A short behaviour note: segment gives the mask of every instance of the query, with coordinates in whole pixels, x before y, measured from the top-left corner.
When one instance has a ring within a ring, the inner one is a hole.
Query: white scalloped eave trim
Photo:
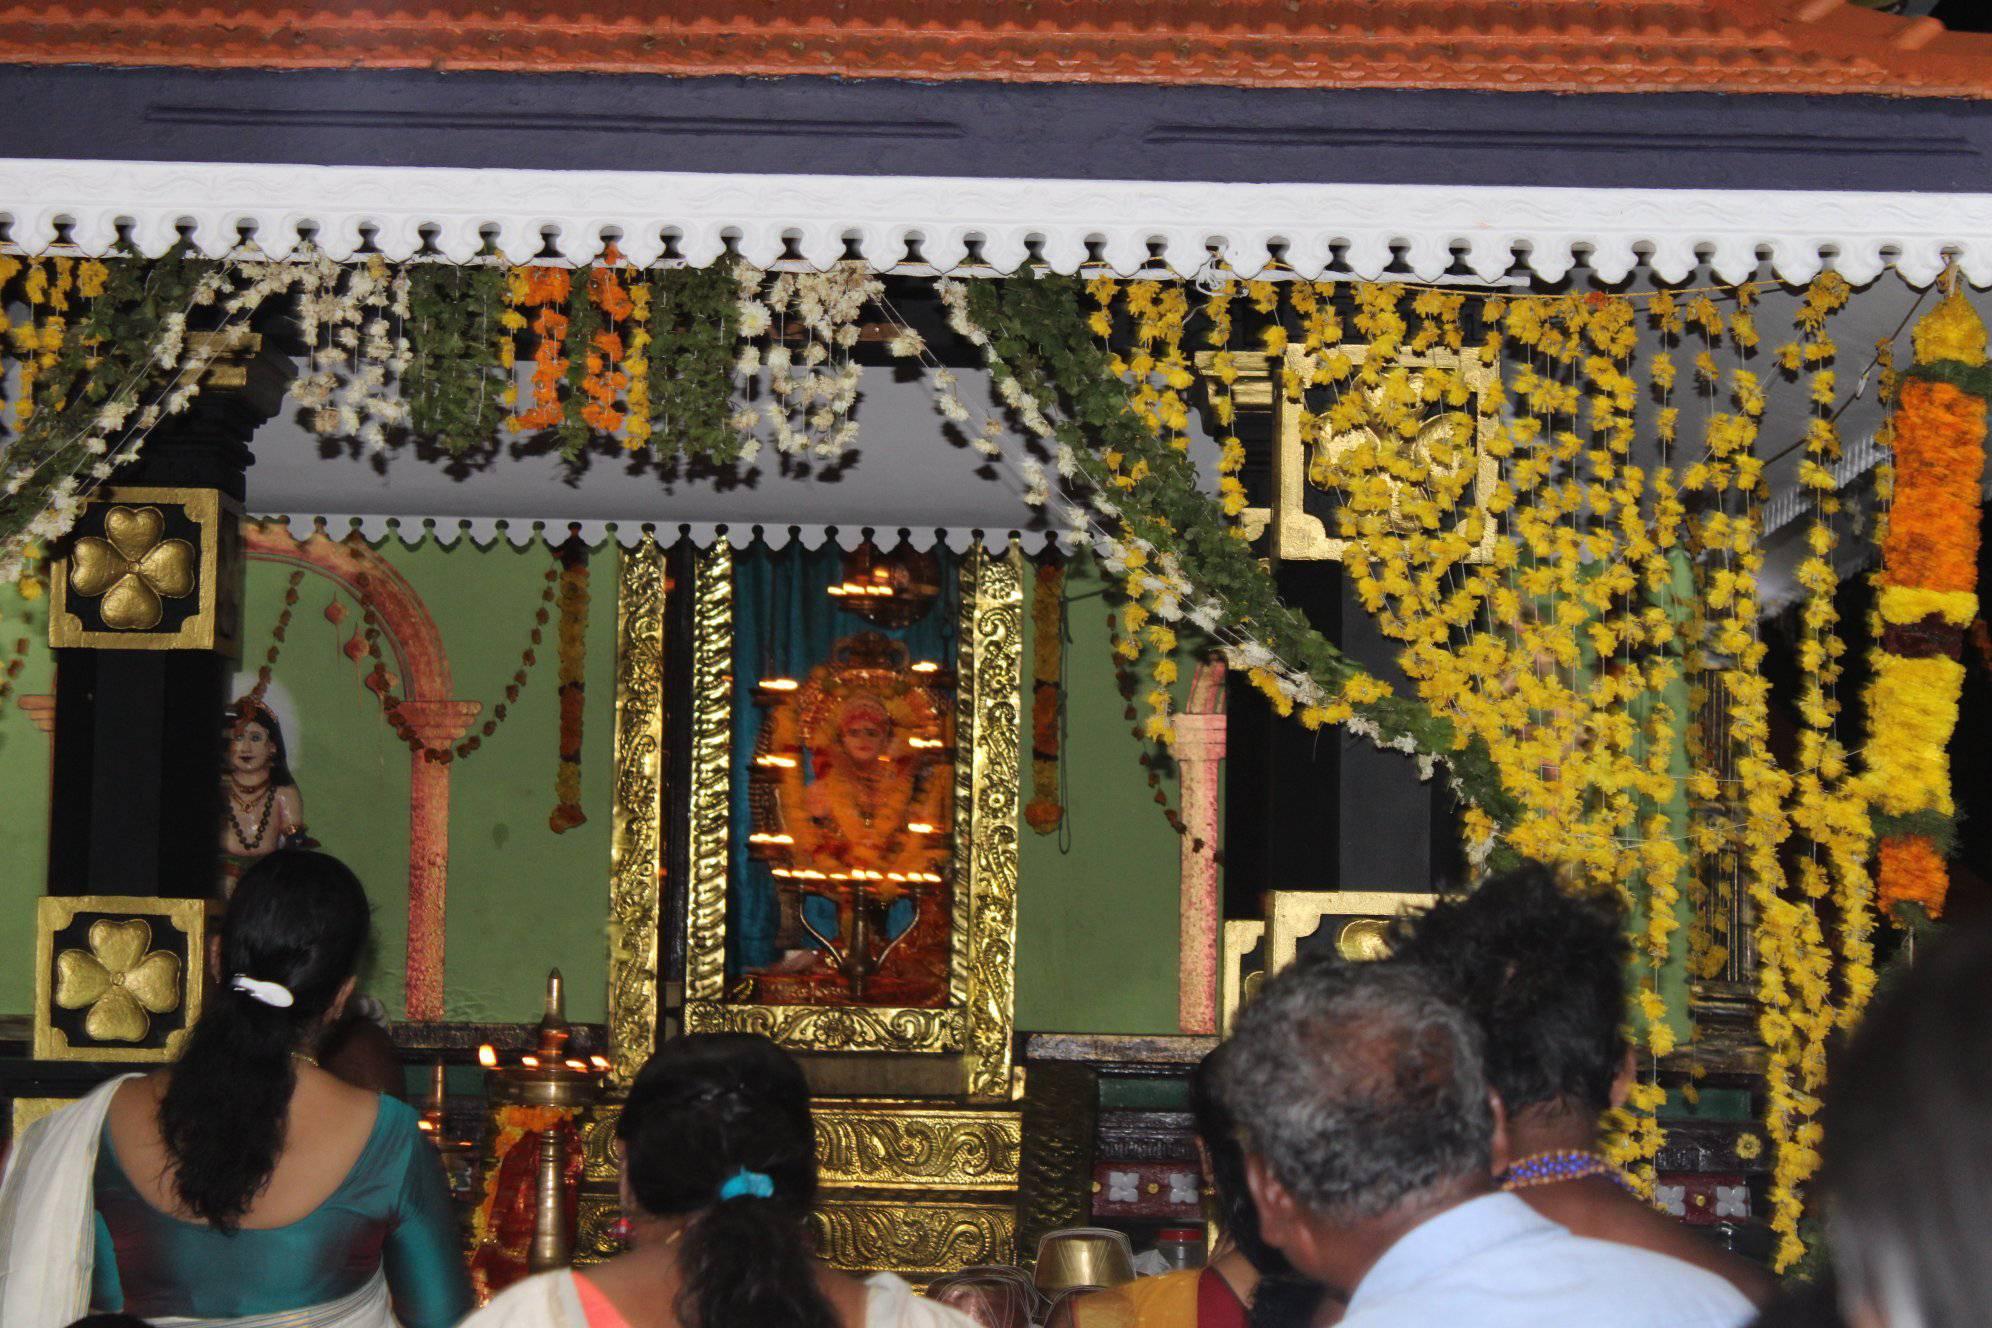
[[[1259,273],[1275,247],[1300,275],[1380,276],[1398,251],[1419,279],[1437,279],[1460,256],[1478,277],[1491,281],[1511,269],[1519,249],[1539,277],[1561,279],[1581,258],[1606,282],[1624,278],[1644,256],[1662,280],[1684,280],[1705,256],[1722,280],[1746,280],[1766,257],[1783,280],[1804,283],[1828,263],[1857,284],[1893,265],[1916,285],[1934,280],[1952,250],[1974,285],[1992,284],[1992,194],[1960,194],[1047,180],[869,176],[789,176],[0,159],[0,207],[15,245],[37,252],[66,234],[84,252],[103,253],[124,227],[147,254],[162,252],[184,229],[211,256],[226,252],[246,228],[270,255],[288,254],[305,230],[338,259],[370,242],[392,259],[429,247],[459,262],[477,253],[487,233],[515,259],[539,253],[548,232],[572,259],[590,260],[607,230],[638,265],[658,261],[669,242],[686,261],[703,266],[732,246],[762,267],[793,250],[819,268],[843,257],[851,244],[882,269],[900,265],[912,243],[926,263],[948,271],[978,247],[982,261],[1007,273],[1036,249],[1054,269],[1070,273],[1095,251],[1118,272],[1131,275],[1158,254],[1180,273],[1200,270],[1214,245],[1240,274]]]
[[[450,548],[464,539],[483,549],[501,540],[519,549],[538,542],[556,545],[576,536],[592,548],[612,539],[624,547],[634,547],[647,536],[666,548],[686,539],[703,550],[722,537],[739,550],[758,540],[770,548],[783,548],[793,539],[813,551],[830,539],[849,552],[870,536],[876,546],[888,551],[903,543],[924,551],[942,543],[957,554],[968,551],[978,539],[992,552],[1002,553],[1013,540],[1028,554],[1063,544],[1058,532],[940,528],[886,528],[816,525],[773,525],[757,523],[666,523],[438,517],[403,515],[259,514],[252,519],[282,523],[300,541],[320,532],[336,540],[355,532],[372,545],[393,538],[409,549],[431,542]]]

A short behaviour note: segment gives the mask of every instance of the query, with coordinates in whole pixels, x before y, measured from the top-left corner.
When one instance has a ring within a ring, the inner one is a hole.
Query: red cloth
[[[1246,1328],[1247,1310],[1228,1283],[1214,1267],[1205,1267],[1198,1281],[1197,1328]]]

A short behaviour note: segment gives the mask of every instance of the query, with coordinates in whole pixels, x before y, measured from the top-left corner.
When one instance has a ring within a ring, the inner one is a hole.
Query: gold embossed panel
[[[817,1102],[814,1112],[820,1179],[825,1188],[944,1188],[956,1190],[1013,1190],[1018,1183],[1022,1117],[1011,1111],[950,1109],[909,1103],[856,1101],[848,1103]]]
[[[113,485],[85,503],[69,540],[69,553],[52,564],[49,636],[51,646],[154,650],[217,650],[232,654],[239,636],[239,509],[233,500],[213,489]]]
[[[1015,1256],[1016,1215],[1013,1204],[860,1197],[825,1198],[810,1220],[818,1251],[831,1265],[850,1272],[892,1271],[916,1283],[923,1283],[967,1266],[1012,1263]]]
[[[38,900],[33,1047],[37,1059],[127,1062],[169,1062],[176,1059],[201,1006],[204,977],[204,901],[120,896],[62,896]]]
[[[1401,913],[1420,911],[1435,902],[1432,894],[1388,891],[1271,891],[1266,895],[1265,974],[1277,973],[1293,961],[1303,940],[1329,941],[1343,959],[1360,961],[1381,957],[1383,936],[1389,921]]]

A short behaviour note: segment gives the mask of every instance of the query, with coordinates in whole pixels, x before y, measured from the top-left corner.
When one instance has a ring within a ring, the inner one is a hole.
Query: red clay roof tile
[[[1007,0],[710,0],[689,14],[655,0],[598,0],[579,13],[519,0],[369,0],[356,4],[263,4],[234,0],[185,5],[107,0],[0,2],[0,63],[309,68],[419,68],[480,70],[1076,82],[1186,83],[1271,87],[1767,92],[1992,97],[1992,36],[1948,32],[1933,20],[1905,21],[1833,0]]]

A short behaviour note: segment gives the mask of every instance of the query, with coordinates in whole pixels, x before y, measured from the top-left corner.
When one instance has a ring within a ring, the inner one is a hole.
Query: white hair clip
[[[230,986],[267,1005],[278,1008],[290,1008],[294,1003],[294,996],[288,988],[279,983],[261,980],[242,974],[235,974],[231,980]]]

